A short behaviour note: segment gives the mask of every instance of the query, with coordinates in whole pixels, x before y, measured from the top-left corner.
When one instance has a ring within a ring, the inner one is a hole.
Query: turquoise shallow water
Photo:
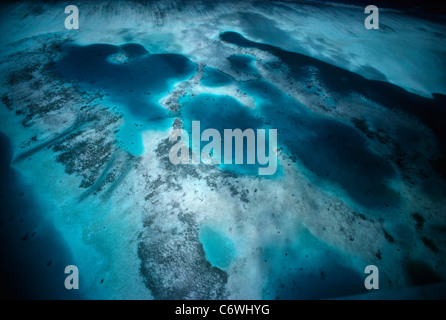
[[[203,226],[200,230],[199,234],[199,238],[203,246],[207,260],[214,266],[224,270],[228,268],[236,255],[234,243],[233,244],[232,240],[222,233],[213,228],[209,226]]]

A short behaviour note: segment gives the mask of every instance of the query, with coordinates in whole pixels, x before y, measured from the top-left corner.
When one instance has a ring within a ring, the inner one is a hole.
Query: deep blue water
[[[241,89],[259,101],[260,111],[264,119],[268,120],[270,126],[278,129],[279,144],[286,146],[292,154],[296,156],[306,167],[319,177],[333,182],[341,186],[350,196],[363,205],[371,207],[383,207],[398,202],[396,197],[386,184],[386,179],[392,178],[395,172],[391,165],[384,159],[368,149],[365,140],[357,129],[334,120],[313,113],[268,82],[261,80],[252,80],[241,84]]]
[[[366,293],[367,291],[364,287],[364,278],[360,271],[350,267],[351,261],[345,254],[317,239],[308,230],[304,229],[293,239],[283,239],[266,244],[262,249],[262,260],[259,267],[263,269],[267,275],[266,284],[264,288],[263,299],[279,299],[283,300],[304,299],[325,299]]]
[[[56,63],[55,69],[67,78],[77,80],[93,89],[100,89],[110,94],[113,100],[123,105],[137,118],[148,121],[168,117],[168,112],[156,103],[157,98],[165,94],[172,86],[176,82],[192,76],[196,69],[195,64],[185,57],[177,54],[150,54],[141,45],[131,44],[129,51],[129,44],[122,46],[118,46],[106,44],[95,44],[84,46],[80,46],[72,44],[67,44],[63,48],[66,54],[61,60]],[[112,63],[113,55],[124,53],[130,51],[130,58],[124,63]]]
[[[203,76],[201,82],[202,86],[212,87],[216,87],[228,85],[232,83],[233,83],[233,79],[228,75],[214,68],[207,66],[205,66],[203,70]]]
[[[200,121],[200,128],[201,132],[209,128],[217,129],[220,132],[222,144],[222,153],[224,153],[224,129],[240,129],[243,131],[247,129],[253,129],[257,139],[256,129],[263,129],[267,127],[261,119],[257,117],[256,112],[244,106],[232,97],[209,94],[201,94],[194,97],[187,96],[181,99],[184,129],[189,133],[189,138],[192,139],[192,121]],[[233,171],[240,174],[259,175],[258,167],[265,167],[268,165],[260,165],[256,159],[256,164],[247,164],[246,156],[247,144],[246,139],[244,139],[244,156],[243,165],[235,164],[235,145],[233,142],[232,165],[222,163],[221,167],[225,169]],[[276,177],[280,175],[279,163],[277,165],[277,172],[271,177]],[[268,152],[269,142],[267,138],[265,145]],[[202,149],[208,142],[201,142]],[[268,138],[268,130],[265,137]],[[257,146],[255,150],[257,155]]]
[[[85,89],[99,90],[108,95],[113,102],[124,107],[121,111],[124,115],[126,123],[118,134],[120,146],[132,153],[138,155],[142,153],[141,131],[151,128],[157,129],[166,127],[170,124],[164,120],[173,116],[165,108],[161,107],[157,101],[171,90],[176,82],[184,80],[192,76],[196,70],[196,65],[183,55],[175,54],[150,54],[142,45],[132,43],[119,46],[107,44],[95,44],[84,46],[73,44],[68,44],[63,47],[65,55],[61,60],[57,61],[54,69],[56,73],[70,80],[77,80]]]
[[[39,204],[34,188],[27,184],[23,176],[11,166],[11,160],[13,156],[13,150],[7,137],[0,131],[0,172],[1,176],[0,183],[0,254],[1,258],[0,267],[0,298],[9,299],[78,299],[82,297],[76,290],[66,290],[64,286],[65,275],[64,270],[67,265],[76,264],[72,259],[69,248],[57,230],[44,217],[43,207]]]
[[[241,89],[256,100],[260,107],[257,111],[248,110],[234,99],[225,96],[205,95],[181,100],[184,127],[190,132],[192,120],[201,121],[201,129],[214,128],[223,133],[223,129],[278,128],[279,146],[285,146],[289,152],[319,178],[328,180],[340,186],[356,201],[365,206],[383,208],[398,204],[398,199],[394,192],[387,187],[388,180],[394,177],[395,171],[389,163],[369,149],[361,132],[352,126],[314,114],[271,84],[260,79],[237,83]],[[65,47],[66,56],[56,64],[56,70],[67,78],[75,79],[91,88],[100,89],[109,94],[113,100],[122,104],[135,120],[144,124],[138,125],[131,122],[121,128],[118,136],[120,145],[134,154],[143,153],[140,131],[159,126],[161,120],[171,116],[165,109],[158,105],[157,100],[171,89],[175,81],[183,80],[194,74],[196,68],[194,63],[182,55],[168,54],[153,55],[137,44],[128,44],[120,46],[100,44],[81,46],[70,44]],[[340,92],[358,91],[383,103],[388,100],[409,101],[411,97],[393,98],[374,91],[381,89],[401,91],[393,86],[380,85],[369,93],[368,82],[361,86],[358,81],[367,81],[362,77],[303,55],[287,52],[275,47],[250,41],[236,33],[226,32],[221,35],[223,40],[242,46],[266,50],[277,56],[290,66],[295,77],[305,77],[302,66],[316,64],[321,70],[321,77],[331,89]],[[205,67],[202,81],[204,85],[213,86],[225,85],[233,81],[230,77],[216,69]],[[229,59],[235,70],[246,73],[256,73],[253,63],[255,58],[248,55],[233,55]],[[239,173],[258,174],[258,165],[222,165],[222,168],[233,170]],[[125,57],[125,63],[112,62],[116,56]]]
[[[356,92],[388,108],[401,110],[415,115],[435,133],[439,142],[443,155],[442,162],[445,166],[446,142],[446,126],[444,126],[446,119],[446,109],[442,106],[446,105],[446,96],[441,94],[433,94],[433,99],[426,98],[409,92],[389,82],[366,79],[360,75],[308,56],[301,54],[284,50],[274,46],[258,42],[250,41],[237,32],[228,31],[221,33],[220,38],[224,41],[234,44],[241,47],[254,48],[268,52],[279,58],[282,62],[290,68],[290,75],[299,80],[306,80],[307,74],[304,67],[313,66],[317,68],[322,81],[331,91],[341,93],[346,93]]]
[[[236,54],[238,55],[231,55],[228,59],[233,67],[233,68],[239,72],[249,74],[258,74],[257,70],[254,66],[255,57],[254,57],[250,55]]]

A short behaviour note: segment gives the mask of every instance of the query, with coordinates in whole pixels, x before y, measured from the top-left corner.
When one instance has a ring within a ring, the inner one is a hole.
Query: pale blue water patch
[[[164,118],[157,121],[154,120],[149,122],[138,121],[130,115],[125,116],[126,121],[118,130],[116,134],[117,144],[122,148],[126,150],[133,155],[138,156],[144,153],[144,148],[141,134],[145,131],[153,129],[154,130],[161,128],[167,128],[171,126],[174,120],[173,118]]]
[[[203,246],[207,260],[215,267],[225,270],[230,266],[236,254],[235,247],[233,241],[223,233],[209,226],[202,226],[199,232],[199,239]]]
[[[143,154],[144,150],[143,143],[141,138],[142,124],[140,129],[138,123],[126,123],[120,127],[118,132],[116,134],[117,142],[119,146],[128,151],[133,155],[137,156]]]
[[[217,69],[207,66],[205,66],[203,70],[203,76],[201,82],[202,86],[212,87],[216,87],[229,85],[229,84],[233,83],[233,78],[228,75]]]
[[[212,128],[219,131],[221,138],[221,148],[222,154],[224,154],[224,129],[239,129],[243,131],[247,129],[253,129],[257,140],[257,134],[255,130],[269,128],[257,115],[256,111],[248,108],[244,106],[233,97],[210,94],[201,94],[193,97],[187,95],[181,99],[184,129],[189,133],[190,141],[190,145],[192,145],[192,121],[200,121],[200,129],[201,133],[208,128]],[[222,163],[220,167],[226,170],[230,170],[236,173],[246,175],[259,175],[259,167],[265,167],[268,165],[260,165],[257,161],[257,156],[255,164],[247,164],[246,156],[247,144],[246,139],[244,139],[243,146],[244,153],[243,164],[235,164],[235,143],[232,144],[233,150],[232,164],[224,164],[223,155],[221,156]],[[270,176],[261,176],[264,177],[278,177],[283,173],[278,162],[278,168],[275,174]],[[268,134],[268,130],[266,133],[266,147],[269,147]],[[205,145],[209,142],[202,142],[200,151]],[[255,151],[257,155],[257,146],[255,146]]]
[[[140,154],[142,150],[142,144],[140,132],[144,129],[166,129],[165,125],[169,123],[161,120],[173,117],[168,110],[159,105],[158,100],[169,92],[177,82],[185,80],[193,76],[196,71],[196,65],[185,56],[177,54],[151,54],[142,46],[135,43],[118,46],[107,44],[95,44],[84,46],[73,44],[64,45],[63,49],[65,54],[62,59],[56,62],[54,69],[56,73],[70,80],[77,80],[81,86],[88,90],[99,90],[110,95],[109,99],[121,107],[126,125],[118,135],[121,146],[133,154]],[[130,125],[135,118],[141,126]]]
[[[252,55],[234,54],[236,55],[231,55],[228,59],[231,63],[234,69],[240,72],[248,74],[258,74],[258,72],[254,65],[255,57],[251,56]]]
[[[326,244],[315,237],[306,229],[301,229],[295,239],[283,239],[266,244],[262,249],[262,257],[261,266],[267,275],[263,293],[263,299],[280,299],[284,300],[297,299],[322,299],[366,293],[364,286],[363,270],[356,270],[348,266],[352,265],[350,258],[339,250]]]

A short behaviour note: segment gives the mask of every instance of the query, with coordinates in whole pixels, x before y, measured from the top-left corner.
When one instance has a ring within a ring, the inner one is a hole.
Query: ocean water
[[[243,159],[243,164],[235,164],[235,144],[233,138],[232,151],[232,164],[224,163],[224,129],[239,129],[243,131],[253,128],[257,143],[257,129],[261,129],[268,128],[261,119],[256,112],[245,107],[238,101],[232,97],[212,94],[201,94],[194,97],[187,96],[181,99],[184,128],[189,134],[191,147],[192,145],[192,121],[200,121],[200,131],[202,132],[209,128],[217,129],[221,136],[221,151],[223,155],[220,155],[221,163],[220,167],[225,170],[229,170],[241,174],[258,175],[260,167],[268,166],[259,164],[257,157],[255,159],[255,164],[247,164],[247,152],[248,148],[246,139],[243,140],[243,148],[244,152]],[[267,130],[265,140],[265,147],[268,156],[269,135]],[[269,177],[280,177],[280,165],[277,163],[277,172]],[[205,146],[209,142],[201,142],[201,148]],[[257,144],[252,151],[257,155]]]
[[[6,135],[0,132],[0,171],[2,178],[0,182],[0,197],[2,205],[0,212],[0,255],[2,259],[0,266],[0,298],[5,299],[79,299],[83,297],[79,292],[66,290],[64,286],[65,276],[64,271],[66,266],[75,263],[69,246],[60,233],[47,218],[45,211],[47,208],[39,202],[39,190],[14,168],[11,163],[14,152],[9,139]]]
[[[203,70],[203,76],[201,82],[202,86],[212,87],[216,87],[228,85],[232,83],[233,83],[233,81],[230,76],[214,68],[207,66],[205,66]]]
[[[234,244],[231,239],[226,236],[221,232],[209,226],[201,226],[199,234],[199,238],[205,252],[207,260],[214,266],[219,268],[225,270],[230,266],[233,260],[236,255],[236,250]]]
[[[354,8],[313,6],[261,2],[240,12],[228,2],[225,6],[202,4],[203,24],[189,22],[198,13],[186,5],[173,13],[160,2],[151,3],[158,10],[122,5],[112,15],[84,2],[82,31],[62,34],[55,23],[53,33],[41,29],[50,14],[34,16],[38,25],[18,31],[11,22],[12,34],[2,34],[0,42],[10,41],[6,49],[20,54],[5,57],[0,69],[6,73],[1,88],[2,130],[10,136],[0,135],[1,256],[2,296],[33,298],[161,298],[322,299],[371,295],[364,288],[364,267],[370,263],[380,266],[382,292],[414,286],[429,286],[444,281],[444,183],[441,178],[446,143],[444,95],[436,93],[442,82],[437,69],[422,68],[415,78],[409,57],[389,59],[403,47],[395,38],[419,38],[420,67],[433,55],[443,65],[442,49],[421,45],[444,36],[443,28],[426,23],[415,32],[410,27],[420,21],[399,18],[392,10],[392,27],[384,25],[378,36],[387,40],[381,43],[364,31]],[[169,132],[180,123],[192,140],[192,121],[200,121],[202,132],[207,129],[267,129],[278,129],[279,164],[274,176],[258,176],[259,164],[225,165],[210,169],[200,166],[179,167],[168,163]],[[65,290],[63,268],[70,263],[80,266],[82,284],[79,293]],[[370,59],[372,52],[347,45],[365,40],[382,45],[376,51],[388,51],[383,59]],[[62,57],[49,69],[47,56],[62,43]],[[322,28],[339,13],[343,20],[326,34]],[[61,104],[73,93],[76,110]],[[88,103],[90,91],[99,93],[100,98]],[[20,11],[14,17],[30,22]],[[417,297],[413,290],[401,296]],[[428,292],[440,297],[436,288]],[[173,106],[172,112],[162,106]]]
[[[323,81],[330,90],[344,94],[356,92],[365,96],[390,109],[399,109],[411,113],[415,115],[435,132],[440,144],[442,151],[446,150],[446,130],[441,121],[444,117],[446,111],[441,107],[446,99],[444,95],[440,94],[433,94],[433,98],[431,99],[409,92],[389,82],[373,80],[369,80],[360,75],[316,59],[310,56],[284,50],[280,48],[259,42],[250,41],[237,32],[227,31],[220,34],[220,38],[224,41],[234,44],[243,48],[256,48],[270,53],[281,59],[291,70],[291,75],[299,80],[305,80],[306,73],[302,68],[306,66],[316,66]]]
[[[256,97],[259,102],[262,115],[268,120],[271,126],[278,128],[279,143],[287,147],[290,153],[298,158],[301,163],[318,177],[331,181],[341,186],[356,201],[366,206],[384,208],[385,204],[392,205],[397,204],[398,200],[393,191],[386,185],[386,181],[391,179],[395,173],[391,165],[384,159],[369,149],[359,130],[338,121],[314,114],[271,84],[261,80],[254,80],[243,83],[241,87],[247,93]]]
[[[68,44],[63,47],[65,55],[61,60],[57,61],[54,67],[55,72],[66,79],[76,81],[87,90],[98,90],[109,97],[110,101],[119,107],[124,116],[126,124],[117,135],[122,147],[135,155],[140,155],[143,151],[141,132],[149,128],[154,129],[166,128],[172,121],[164,121],[170,117],[169,111],[159,105],[158,100],[168,92],[176,82],[187,79],[195,73],[196,67],[194,63],[184,56],[179,54],[150,54],[141,44],[129,43],[121,46],[106,44],[94,44],[83,46],[72,44]]]
[[[287,96],[273,85],[260,80],[245,81],[239,86],[248,93],[255,96],[260,103],[262,112],[272,125],[279,128],[279,136],[292,154],[298,157],[307,168],[318,176],[338,184],[356,201],[367,207],[385,208],[391,206],[397,206],[399,202],[397,192],[388,187],[388,182],[395,176],[395,171],[390,163],[370,150],[360,131],[354,127],[333,119],[325,118],[309,112],[306,108]],[[309,75],[301,67],[316,65],[324,81],[332,91],[344,94],[356,91],[378,101],[389,108],[400,108],[421,116],[423,106],[442,115],[439,99],[427,99],[407,92],[389,83],[368,80],[358,75],[327,64],[310,57],[290,52],[265,44],[253,42],[234,32],[221,33],[221,39],[242,47],[252,47],[267,51],[277,56],[291,68],[293,76],[302,81]],[[439,138],[440,144],[444,149],[444,129],[431,114],[422,116],[422,120],[432,128]]]
[[[233,68],[239,72],[249,74],[256,74],[258,73],[255,67],[254,66],[255,57],[248,55],[233,55],[229,57],[228,58]]]
[[[320,241],[304,228],[296,232],[295,237],[286,241],[275,241],[262,247],[262,255],[261,268],[266,269],[267,279],[263,293],[263,299],[281,299],[285,300],[302,299],[323,299],[362,294],[367,292],[363,285],[363,271],[357,268],[352,258]]]

